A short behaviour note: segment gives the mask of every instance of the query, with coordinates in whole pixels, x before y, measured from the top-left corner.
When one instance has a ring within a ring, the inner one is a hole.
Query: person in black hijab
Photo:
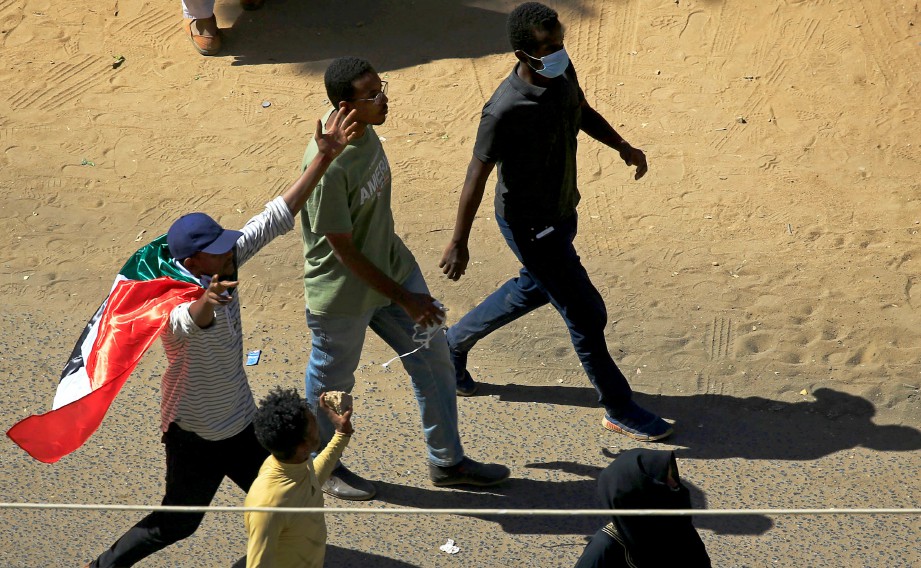
[[[575,568],[658,568],[677,565],[687,568],[709,568],[711,563],[705,547],[688,516],[612,516],[613,521],[598,531],[586,547]],[[636,449],[620,454],[600,475],[598,481],[598,495],[603,504],[612,509],[691,509],[689,490],[680,483],[674,452]]]

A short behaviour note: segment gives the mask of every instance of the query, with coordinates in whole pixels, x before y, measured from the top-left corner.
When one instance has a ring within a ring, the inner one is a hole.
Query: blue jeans
[[[511,226],[501,217],[496,217],[501,232],[512,251],[523,265],[518,276],[505,283],[448,330],[447,338],[457,363],[465,364],[466,354],[483,337],[539,307],[551,303],[560,314],[569,330],[575,351],[598,394],[598,402],[613,416],[623,411],[631,400],[632,392],[628,382],[609,354],[604,336],[607,314],[603,299],[591,282],[573,245],[577,230],[577,215],[548,226],[527,224]],[[457,372],[461,377],[464,369],[458,368]]]
[[[402,308],[393,303],[355,316],[321,316],[307,312],[307,323],[312,335],[312,348],[306,374],[306,399],[318,419],[321,449],[332,439],[334,429],[330,421],[318,408],[319,393],[333,390],[351,392],[355,382],[354,372],[358,365],[368,327],[399,354],[409,353],[419,346],[413,339],[415,323]],[[410,377],[420,411],[429,460],[437,466],[450,466],[459,463],[464,456],[459,434],[454,371],[444,333],[438,333],[428,346],[400,360]],[[402,285],[410,292],[430,293],[418,266]]]

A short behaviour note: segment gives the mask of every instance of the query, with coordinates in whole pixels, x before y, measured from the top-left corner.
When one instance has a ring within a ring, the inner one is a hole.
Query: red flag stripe
[[[200,286],[163,277],[147,281],[126,281],[119,283],[111,293],[100,321],[98,334],[87,362],[87,371],[93,390],[90,394],[59,408],[43,414],[30,416],[14,425],[7,433],[11,439],[37,460],[51,464],[80,447],[98,428],[107,410],[141,357],[155,340],[168,321],[171,310],[177,305],[197,299],[205,291]]]

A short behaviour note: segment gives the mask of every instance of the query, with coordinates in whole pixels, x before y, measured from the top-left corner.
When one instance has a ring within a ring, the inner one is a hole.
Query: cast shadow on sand
[[[368,58],[379,72],[418,65],[439,59],[470,58],[510,52],[505,26],[507,14],[518,2],[501,2],[493,9],[475,7],[470,0],[350,0],[346,2],[304,2],[297,0],[268,0],[261,10],[241,13],[230,29],[223,30],[223,53],[234,57],[233,65],[300,64],[313,72],[322,72],[330,59],[346,55],[353,55]],[[556,0],[555,7],[572,9],[583,16],[591,12],[580,0]]]
[[[393,568],[416,568],[416,565],[399,560],[360,551],[327,544],[326,550],[325,565],[330,566],[347,567],[351,566],[360,567]]]
[[[594,509],[602,508],[596,496],[597,480],[602,468],[571,462],[528,463],[524,468],[551,470],[584,477],[584,479],[568,481],[542,481],[513,477],[498,487],[481,490],[466,491],[460,488],[452,490],[438,490],[412,487],[376,481],[379,500],[403,507],[485,509]],[[473,515],[477,518],[497,523],[507,534],[579,534],[590,535],[609,521],[607,516],[521,516]],[[700,517],[693,519],[697,528],[721,534],[764,534],[774,525],[768,517],[756,515],[733,517]],[[704,492],[686,478],[681,480],[689,489],[694,508],[705,509],[707,501]],[[617,454],[604,452],[613,461]]]
[[[813,400],[790,403],[758,397],[740,398],[726,395],[702,394],[683,396],[653,396],[636,393],[635,400],[641,405],[675,422],[675,433],[667,442],[684,448],[676,449],[678,458],[703,459],[721,459],[732,458],[786,460],[813,460],[843,450],[860,447],[883,451],[912,451],[921,449],[921,432],[911,427],[895,425],[877,425],[871,420],[876,411],[872,403],[864,398],[827,388],[818,388],[812,394]],[[480,383],[479,396],[494,395],[506,402],[542,402],[575,406],[597,407],[595,390],[589,387],[502,385]]]
[[[387,557],[332,545],[327,543],[324,566],[349,567],[401,568],[418,568],[416,565]],[[246,568],[246,557],[244,556],[234,563],[232,568]]]

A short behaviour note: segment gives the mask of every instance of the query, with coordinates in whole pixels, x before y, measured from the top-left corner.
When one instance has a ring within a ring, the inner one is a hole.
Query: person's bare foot
[[[220,51],[221,45],[220,31],[217,26],[216,17],[213,15],[208,18],[202,19],[188,19],[184,20],[184,28],[195,48],[201,54],[207,56],[215,55]]]

